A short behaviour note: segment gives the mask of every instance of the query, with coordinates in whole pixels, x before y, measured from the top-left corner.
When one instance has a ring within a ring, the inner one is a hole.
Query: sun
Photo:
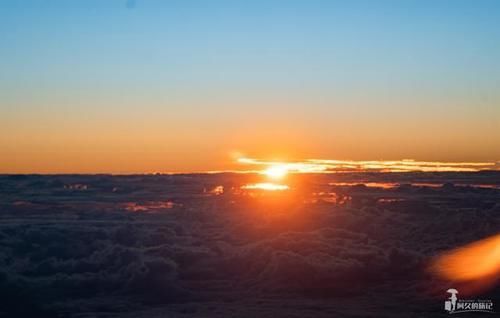
[[[269,177],[273,179],[280,179],[286,176],[288,172],[288,168],[286,165],[282,164],[276,164],[278,165],[273,165],[264,170],[263,173],[264,174]]]

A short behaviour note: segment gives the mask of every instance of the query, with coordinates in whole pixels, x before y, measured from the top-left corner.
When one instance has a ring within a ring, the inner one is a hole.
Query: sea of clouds
[[[481,184],[500,185],[499,173],[476,173],[303,175],[291,181],[291,189],[281,192],[243,191],[240,186],[258,177],[233,174],[193,175],[107,176],[0,176],[0,316],[11,317],[142,317],[333,317],[425,317],[442,315],[446,289],[453,286],[426,271],[430,260],[444,251],[498,233],[500,229],[500,189],[476,186]],[[390,188],[368,187],[361,185],[332,185],[332,180],[355,182],[394,182],[399,185]],[[498,286],[483,291],[482,297],[500,300]],[[413,186],[411,182],[438,182],[439,186]],[[212,191],[221,185],[224,191]]]

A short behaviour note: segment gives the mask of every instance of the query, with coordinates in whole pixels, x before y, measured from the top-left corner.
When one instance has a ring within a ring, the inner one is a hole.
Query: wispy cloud
[[[364,161],[346,160],[312,159],[307,159],[302,161],[286,162],[271,161],[253,158],[239,158],[238,163],[249,166],[262,166],[269,167],[278,166],[290,172],[299,173],[326,173],[356,171],[398,172],[409,172],[413,171],[432,172],[473,172],[483,170],[498,170],[499,166],[498,162],[452,162],[430,161],[418,161],[409,159],[401,160],[393,160],[389,161],[379,160]]]

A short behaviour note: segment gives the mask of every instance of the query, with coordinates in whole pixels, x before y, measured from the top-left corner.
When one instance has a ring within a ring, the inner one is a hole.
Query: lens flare
[[[493,281],[500,276],[500,234],[472,243],[445,253],[436,258],[431,266],[431,270],[440,277],[449,280],[467,283],[480,282],[486,280]]]

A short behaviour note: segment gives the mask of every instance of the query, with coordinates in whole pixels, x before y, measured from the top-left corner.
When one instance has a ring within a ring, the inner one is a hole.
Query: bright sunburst
[[[288,172],[288,168],[286,165],[282,164],[277,164],[279,165],[273,165],[263,171],[263,175],[264,174],[269,177],[275,179],[280,179],[284,177]]]

